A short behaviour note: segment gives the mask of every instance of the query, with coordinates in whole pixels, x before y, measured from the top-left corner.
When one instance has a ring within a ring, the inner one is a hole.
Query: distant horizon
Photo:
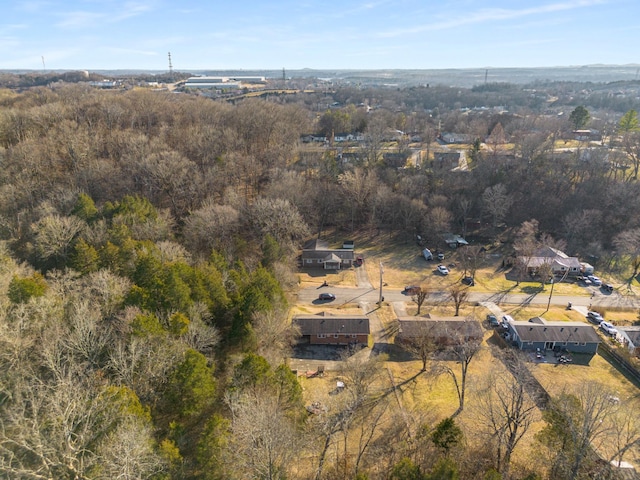
[[[443,71],[458,70],[465,71],[476,70],[480,71],[491,70],[528,70],[561,69],[600,68],[640,68],[640,63],[612,64],[595,63],[597,64],[532,66],[512,67],[507,66],[457,67],[435,68],[412,68],[408,67],[388,68],[383,67],[377,68],[318,68],[312,67],[294,68],[280,67],[254,68],[250,67],[234,68],[230,67],[226,68],[206,67],[173,69],[173,73],[184,73],[208,71],[219,71],[276,72],[282,72],[283,68],[287,72],[311,71],[326,72],[326,71],[349,72],[410,71]],[[0,68],[0,72],[16,73],[21,72],[38,72],[42,73],[65,72],[116,72],[120,71],[133,72],[152,72],[169,73],[169,69],[131,68],[126,67],[106,68],[79,68],[57,68],[53,69],[23,68]]]
[[[175,70],[243,70],[248,65],[270,64],[292,70],[364,70],[481,69],[488,64],[496,68],[551,68],[564,65],[637,65],[640,59],[632,40],[640,31],[640,4],[635,0],[532,0],[524,5],[513,0],[442,0],[438,2],[419,0],[280,0],[269,2],[246,0],[240,8],[221,8],[216,2],[152,0],[110,0],[98,2],[83,0],[23,0],[6,5],[0,25],[0,70],[68,71],[73,70],[129,70],[152,71]],[[256,66],[249,70],[272,70],[268,67]]]

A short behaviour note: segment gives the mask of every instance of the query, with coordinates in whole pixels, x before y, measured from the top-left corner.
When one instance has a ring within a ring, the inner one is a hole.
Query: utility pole
[[[554,279],[552,276],[551,281],[551,286],[550,293],[548,301],[547,309],[546,309],[545,313],[549,311],[550,307],[550,304],[553,292],[554,284]]]
[[[169,73],[169,77],[170,81],[173,81],[173,68],[171,58],[171,52],[168,52]]]
[[[378,304],[381,305],[383,300],[382,292],[383,282],[383,273],[384,271],[382,262],[380,262],[380,275],[379,294],[379,300]]]

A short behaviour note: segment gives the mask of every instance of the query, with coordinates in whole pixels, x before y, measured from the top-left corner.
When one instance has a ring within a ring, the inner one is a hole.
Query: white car
[[[598,277],[594,275],[590,275],[587,277],[591,282],[591,284],[597,286],[601,286],[602,284],[602,280]]]
[[[600,324],[600,328],[608,334],[613,336],[617,334],[618,332],[616,328],[610,323],[603,320]]]
[[[604,321],[604,318],[598,312],[592,311],[587,312],[587,317],[590,321],[599,325]]]
[[[448,275],[449,273],[449,271],[447,267],[443,265],[438,265],[437,270],[440,274],[444,275]]]

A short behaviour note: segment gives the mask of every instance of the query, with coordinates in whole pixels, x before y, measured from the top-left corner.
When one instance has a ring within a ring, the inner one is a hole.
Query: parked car
[[[355,260],[354,265],[357,267],[361,266],[364,262],[364,258],[361,256],[357,256]]]
[[[602,284],[602,280],[598,277],[594,275],[590,275],[586,278],[589,280],[590,280],[591,284],[597,286],[601,286]]]
[[[449,270],[446,266],[442,265],[438,265],[437,270],[441,275],[447,275],[449,274]]]
[[[600,328],[608,334],[611,335],[617,335],[618,331],[617,330],[611,323],[604,321],[600,323]]]
[[[473,277],[469,276],[467,276],[462,278],[462,283],[469,286],[474,286],[475,284]]]
[[[405,286],[403,291],[402,293],[406,295],[414,295],[420,292],[422,287],[418,286],[412,285],[410,286]]]
[[[614,289],[613,285],[606,283],[608,284],[603,284],[601,287],[602,290],[607,293],[612,293]]]
[[[604,320],[604,318],[598,312],[592,311],[588,311],[587,316],[588,320],[595,324],[600,325]]]
[[[443,253],[439,252],[438,251],[437,256],[438,260],[443,261],[445,259],[445,255]]]
[[[487,316],[487,320],[490,326],[492,327],[496,327],[500,325],[500,323],[497,318],[496,315],[492,314],[488,314]]]
[[[336,299],[336,297],[334,294],[330,293],[320,293],[318,299],[322,301],[332,301]]]

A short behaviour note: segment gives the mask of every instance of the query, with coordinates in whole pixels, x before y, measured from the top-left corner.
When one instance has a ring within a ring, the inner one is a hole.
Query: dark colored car
[[[413,285],[414,286],[405,286],[404,289],[402,293],[406,295],[414,295],[420,292],[422,287]]]
[[[319,300],[326,301],[331,301],[336,299],[336,297],[334,294],[330,293],[321,293],[318,298]]]
[[[364,262],[364,258],[360,256],[356,257],[356,258],[354,262],[354,265],[357,267],[361,266]]]
[[[487,316],[487,320],[490,326],[492,327],[496,327],[500,325],[500,323],[497,318],[496,315],[492,314],[488,314]]]
[[[474,286],[475,284],[473,277],[469,276],[467,276],[462,278],[462,283],[469,286]]]
[[[612,284],[607,284],[609,283],[602,285],[601,288],[604,292],[611,293],[613,292],[614,288]]]

